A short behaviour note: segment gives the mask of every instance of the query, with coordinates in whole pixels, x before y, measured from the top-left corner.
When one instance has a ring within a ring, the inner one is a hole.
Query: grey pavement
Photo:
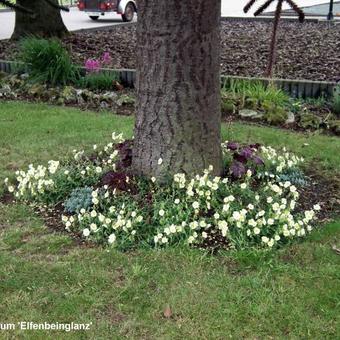
[[[62,12],[63,20],[68,30],[73,31],[81,29],[86,29],[106,26],[120,24],[123,22],[120,15],[113,13],[108,14],[96,21],[92,21],[85,12],[81,12],[76,8],[71,8],[69,12]],[[14,29],[15,17],[15,13],[12,11],[0,12],[0,39],[9,39]]]

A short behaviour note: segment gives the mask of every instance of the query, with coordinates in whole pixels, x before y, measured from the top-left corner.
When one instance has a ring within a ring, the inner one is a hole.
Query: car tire
[[[94,21],[98,20],[99,16],[89,16],[90,19]]]
[[[133,3],[130,2],[126,5],[125,10],[123,15],[122,13],[122,18],[124,22],[131,22],[134,18],[135,11],[135,7],[134,7]]]

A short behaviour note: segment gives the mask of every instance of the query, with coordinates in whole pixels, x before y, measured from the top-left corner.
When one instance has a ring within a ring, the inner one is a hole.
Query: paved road
[[[97,21],[91,21],[85,13],[81,12],[76,8],[71,8],[70,12],[62,12],[63,21],[69,30],[72,31],[81,29],[98,27],[117,24],[123,23],[122,22],[121,16],[114,13],[110,13],[109,15],[106,15]],[[0,39],[6,39],[10,38],[14,28],[15,16],[14,12],[0,12]]]
[[[71,31],[80,29],[91,28],[122,23],[121,17],[116,14],[111,14],[102,18],[98,21],[95,22],[89,19],[87,15],[79,11],[73,7],[69,13],[62,12],[63,19],[67,27]],[[244,6],[249,0],[222,0],[222,16],[245,16],[242,10]],[[12,34],[14,27],[14,12],[0,12],[0,39],[8,39]],[[308,6],[323,3],[329,3],[329,0],[296,0],[297,4],[301,6]],[[289,8],[286,4],[283,8]],[[272,6],[267,10],[273,10]],[[253,12],[247,15],[252,16]]]

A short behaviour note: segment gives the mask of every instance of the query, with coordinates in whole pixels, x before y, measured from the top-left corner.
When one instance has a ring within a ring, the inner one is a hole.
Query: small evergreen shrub
[[[88,210],[92,205],[92,193],[93,189],[90,187],[84,187],[82,188],[77,188],[72,191],[70,196],[64,203],[64,207],[66,212],[69,213],[78,213],[83,209]]]
[[[75,81],[79,76],[79,72],[74,64],[73,65],[69,54],[66,49],[62,46],[60,41],[56,39],[43,39],[32,37],[26,38],[21,42],[20,53],[20,60],[23,62],[28,64],[28,72],[32,81],[37,82],[46,83],[54,86],[57,85],[65,85]]]
[[[284,173],[278,175],[278,180],[282,182],[284,182],[288,181],[297,186],[303,186],[301,187],[308,185],[308,179],[300,169],[296,168],[289,168],[291,169],[287,169]]]

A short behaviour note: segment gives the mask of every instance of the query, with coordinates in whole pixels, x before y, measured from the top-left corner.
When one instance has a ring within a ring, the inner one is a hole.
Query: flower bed
[[[161,247],[180,244],[185,244],[208,248],[268,248],[279,247],[293,239],[303,237],[313,229],[313,222],[320,207],[317,203],[303,212],[299,210],[299,188],[307,185],[308,179],[300,169],[303,159],[298,157],[284,149],[280,151],[256,144],[244,145],[233,142],[223,142],[224,172],[222,177],[211,176],[212,167],[202,173],[191,177],[181,173],[176,174],[165,183],[160,183],[154,178],[148,179],[134,176],[130,171],[133,141],[125,141],[121,135],[112,134],[112,141],[102,148],[94,145],[91,151],[74,150],[72,157],[64,161],[49,161],[47,166],[31,166],[25,171],[17,171],[15,180],[5,180],[8,191],[14,194],[16,199],[34,204],[39,207],[49,207],[62,212],[59,217],[67,230],[82,235],[85,239],[114,246],[123,250],[135,247]],[[162,167],[162,158],[158,163]]]

